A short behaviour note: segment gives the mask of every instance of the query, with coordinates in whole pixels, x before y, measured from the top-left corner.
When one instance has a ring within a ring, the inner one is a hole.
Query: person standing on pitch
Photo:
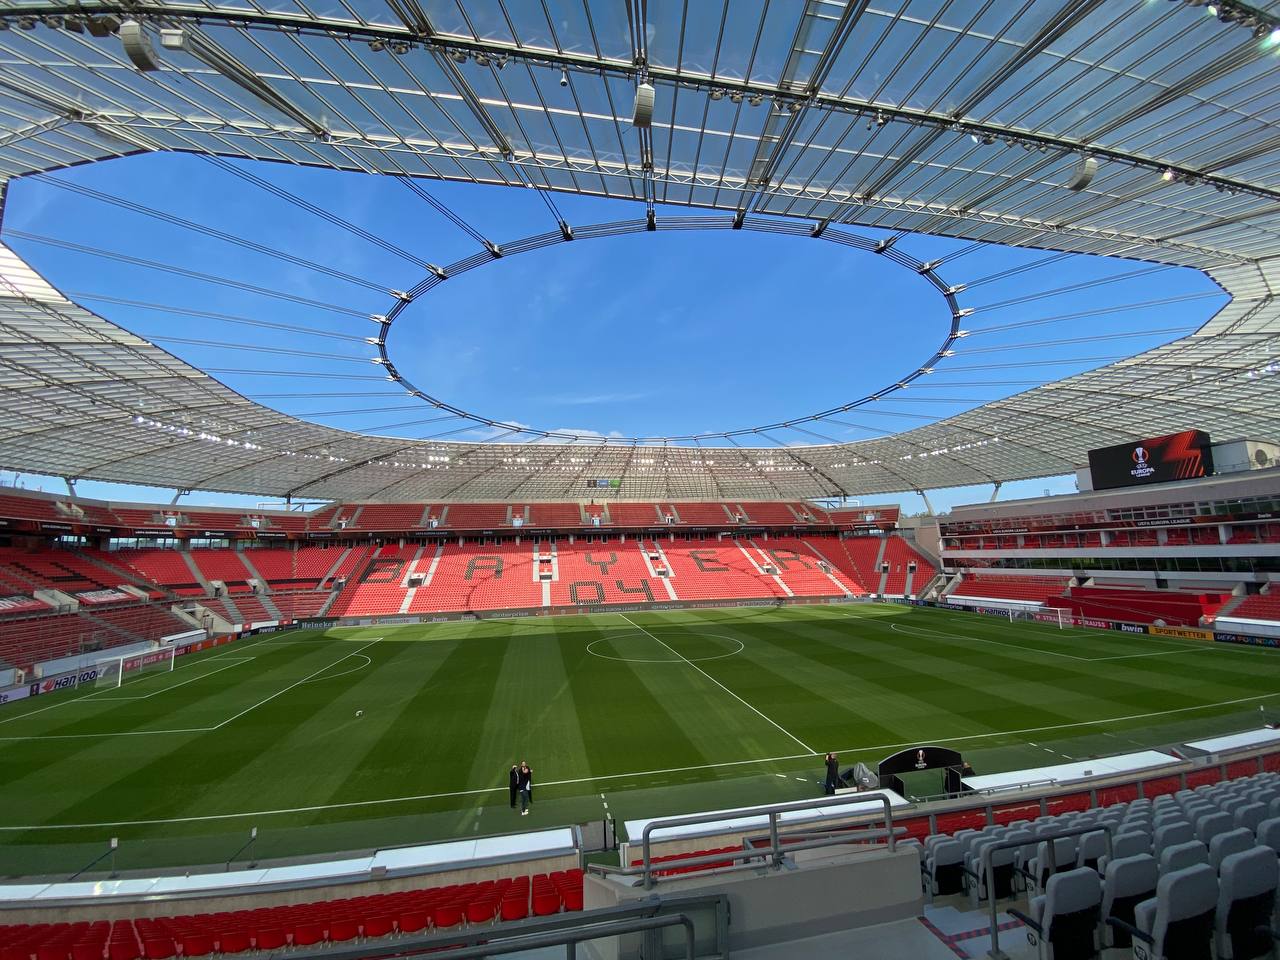
[[[517,795],[519,791],[519,765],[513,764],[510,769],[509,776],[509,786],[510,806],[514,811],[517,803]]]
[[[520,798],[521,816],[528,815],[528,808],[531,803],[532,787],[532,772],[526,761],[521,761],[518,772],[518,787]]]
[[[827,795],[834,795],[840,783],[839,772],[839,763],[837,755],[832,752],[828,752],[825,759],[826,765],[826,778],[824,786],[824,793]]]

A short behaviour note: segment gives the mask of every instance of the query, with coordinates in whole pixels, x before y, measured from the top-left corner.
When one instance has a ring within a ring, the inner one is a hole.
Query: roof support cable
[[[332,303],[302,297],[224,277],[199,272],[158,261],[135,257],[95,247],[22,231],[12,230],[7,232],[7,236],[78,253],[85,254],[213,284],[317,309],[358,318],[367,318],[369,312],[338,306]]]
[[[420,198],[479,244],[490,250],[493,245],[470,224],[442,202],[435,198],[412,177],[397,175],[395,178]]]
[[[44,174],[36,174],[31,179],[56,188],[72,192],[84,197],[108,204],[197,233],[276,259],[381,293],[386,293],[389,287],[271,247],[171,214],[62,179]]]
[[[1061,294],[1096,288],[1133,279],[1150,276],[1155,274],[1181,268],[1162,264],[1111,276],[1041,291],[1028,296],[999,301],[974,307],[975,312],[991,311],[1045,299]]]
[[[431,265],[427,261],[389,241],[334,214],[320,206],[312,203],[220,157],[203,155],[206,161],[243,180],[378,247],[426,270],[431,270]]]
[[[82,291],[63,291],[65,296],[78,302],[108,303],[193,319],[209,320],[259,328],[359,343],[367,343],[366,338],[349,334],[323,330],[297,325],[279,323],[235,315],[178,307],[171,305],[128,299],[105,294]]]
[[[526,187],[535,189],[558,226],[564,239],[569,240],[574,239],[573,231],[566,219],[551,197],[549,187],[534,180],[532,176],[518,164],[513,164],[512,168],[516,175]],[[542,174],[545,178],[545,169]]]
[[[1225,298],[1229,296],[1221,291],[1207,291],[1207,292],[1155,299],[1046,317],[1017,321],[1005,324],[966,329],[967,337],[1078,320],[1089,317],[1113,315],[1131,311],[1207,299]]]

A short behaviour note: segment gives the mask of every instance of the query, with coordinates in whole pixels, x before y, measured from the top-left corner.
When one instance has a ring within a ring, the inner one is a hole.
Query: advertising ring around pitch
[[[722,634],[697,631],[677,630],[667,630],[645,631],[637,630],[618,632],[592,641],[586,645],[587,652],[602,659],[633,663],[696,663],[727,658],[739,654],[745,649],[745,645],[736,638]],[[667,638],[713,638],[736,646],[722,653],[703,656],[686,656],[666,649],[663,645]],[[653,652],[653,647],[665,655],[656,657],[643,656],[629,657],[600,652],[596,648],[599,644],[614,643],[623,638],[629,639],[638,638],[648,641],[646,652]]]

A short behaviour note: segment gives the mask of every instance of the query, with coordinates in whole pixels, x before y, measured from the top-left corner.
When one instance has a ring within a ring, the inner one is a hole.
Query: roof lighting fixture
[[[743,99],[743,94],[739,91],[734,91],[730,97],[731,101],[735,104],[740,104]]]
[[[1217,16],[1219,12],[1219,8],[1217,4],[1210,3],[1206,7],[1206,11],[1208,15],[1213,16]]]
[[[375,38],[369,42],[369,49],[373,52],[380,52],[384,50],[386,46],[385,42],[381,39]]]
[[[468,57],[466,51],[460,50],[453,50],[450,55],[455,62],[459,64],[466,64]]]
[[[715,88],[712,88],[709,93],[709,99],[713,101],[720,101],[723,97],[723,91]]]
[[[1266,41],[1269,46],[1275,46],[1280,45],[1280,27],[1272,29]]]
[[[1172,168],[1166,168],[1161,175],[1161,179],[1166,182],[1170,182],[1173,181],[1175,175]]]
[[[757,93],[750,98],[749,102],[751,106],[756,107],[761,106],[763,102],[763,95]]]

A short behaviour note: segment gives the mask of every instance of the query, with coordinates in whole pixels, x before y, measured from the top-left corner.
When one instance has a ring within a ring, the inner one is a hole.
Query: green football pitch
[[[112,836],[120,839],[116,868],[222,863],[258,828],[251,856],[263,859],[650,816],[819,796],[823,752],[873,764],[903,747],[932,742],[959,748],[979,773],[1039,766],[1250,728],[1280,698],[1280,651],[1088,630],[896,605],[867,604],[594,615],[268,634],[178,660],[174,671],[126,677],[124,684],[35,697],[0,710],[0,875],[71,873],[100,854]],[[533,813],[522,819],[508,807],[507,771],[522,758],[535,769]],[[941,785],[917,777],[908,786],[923,796]]]

